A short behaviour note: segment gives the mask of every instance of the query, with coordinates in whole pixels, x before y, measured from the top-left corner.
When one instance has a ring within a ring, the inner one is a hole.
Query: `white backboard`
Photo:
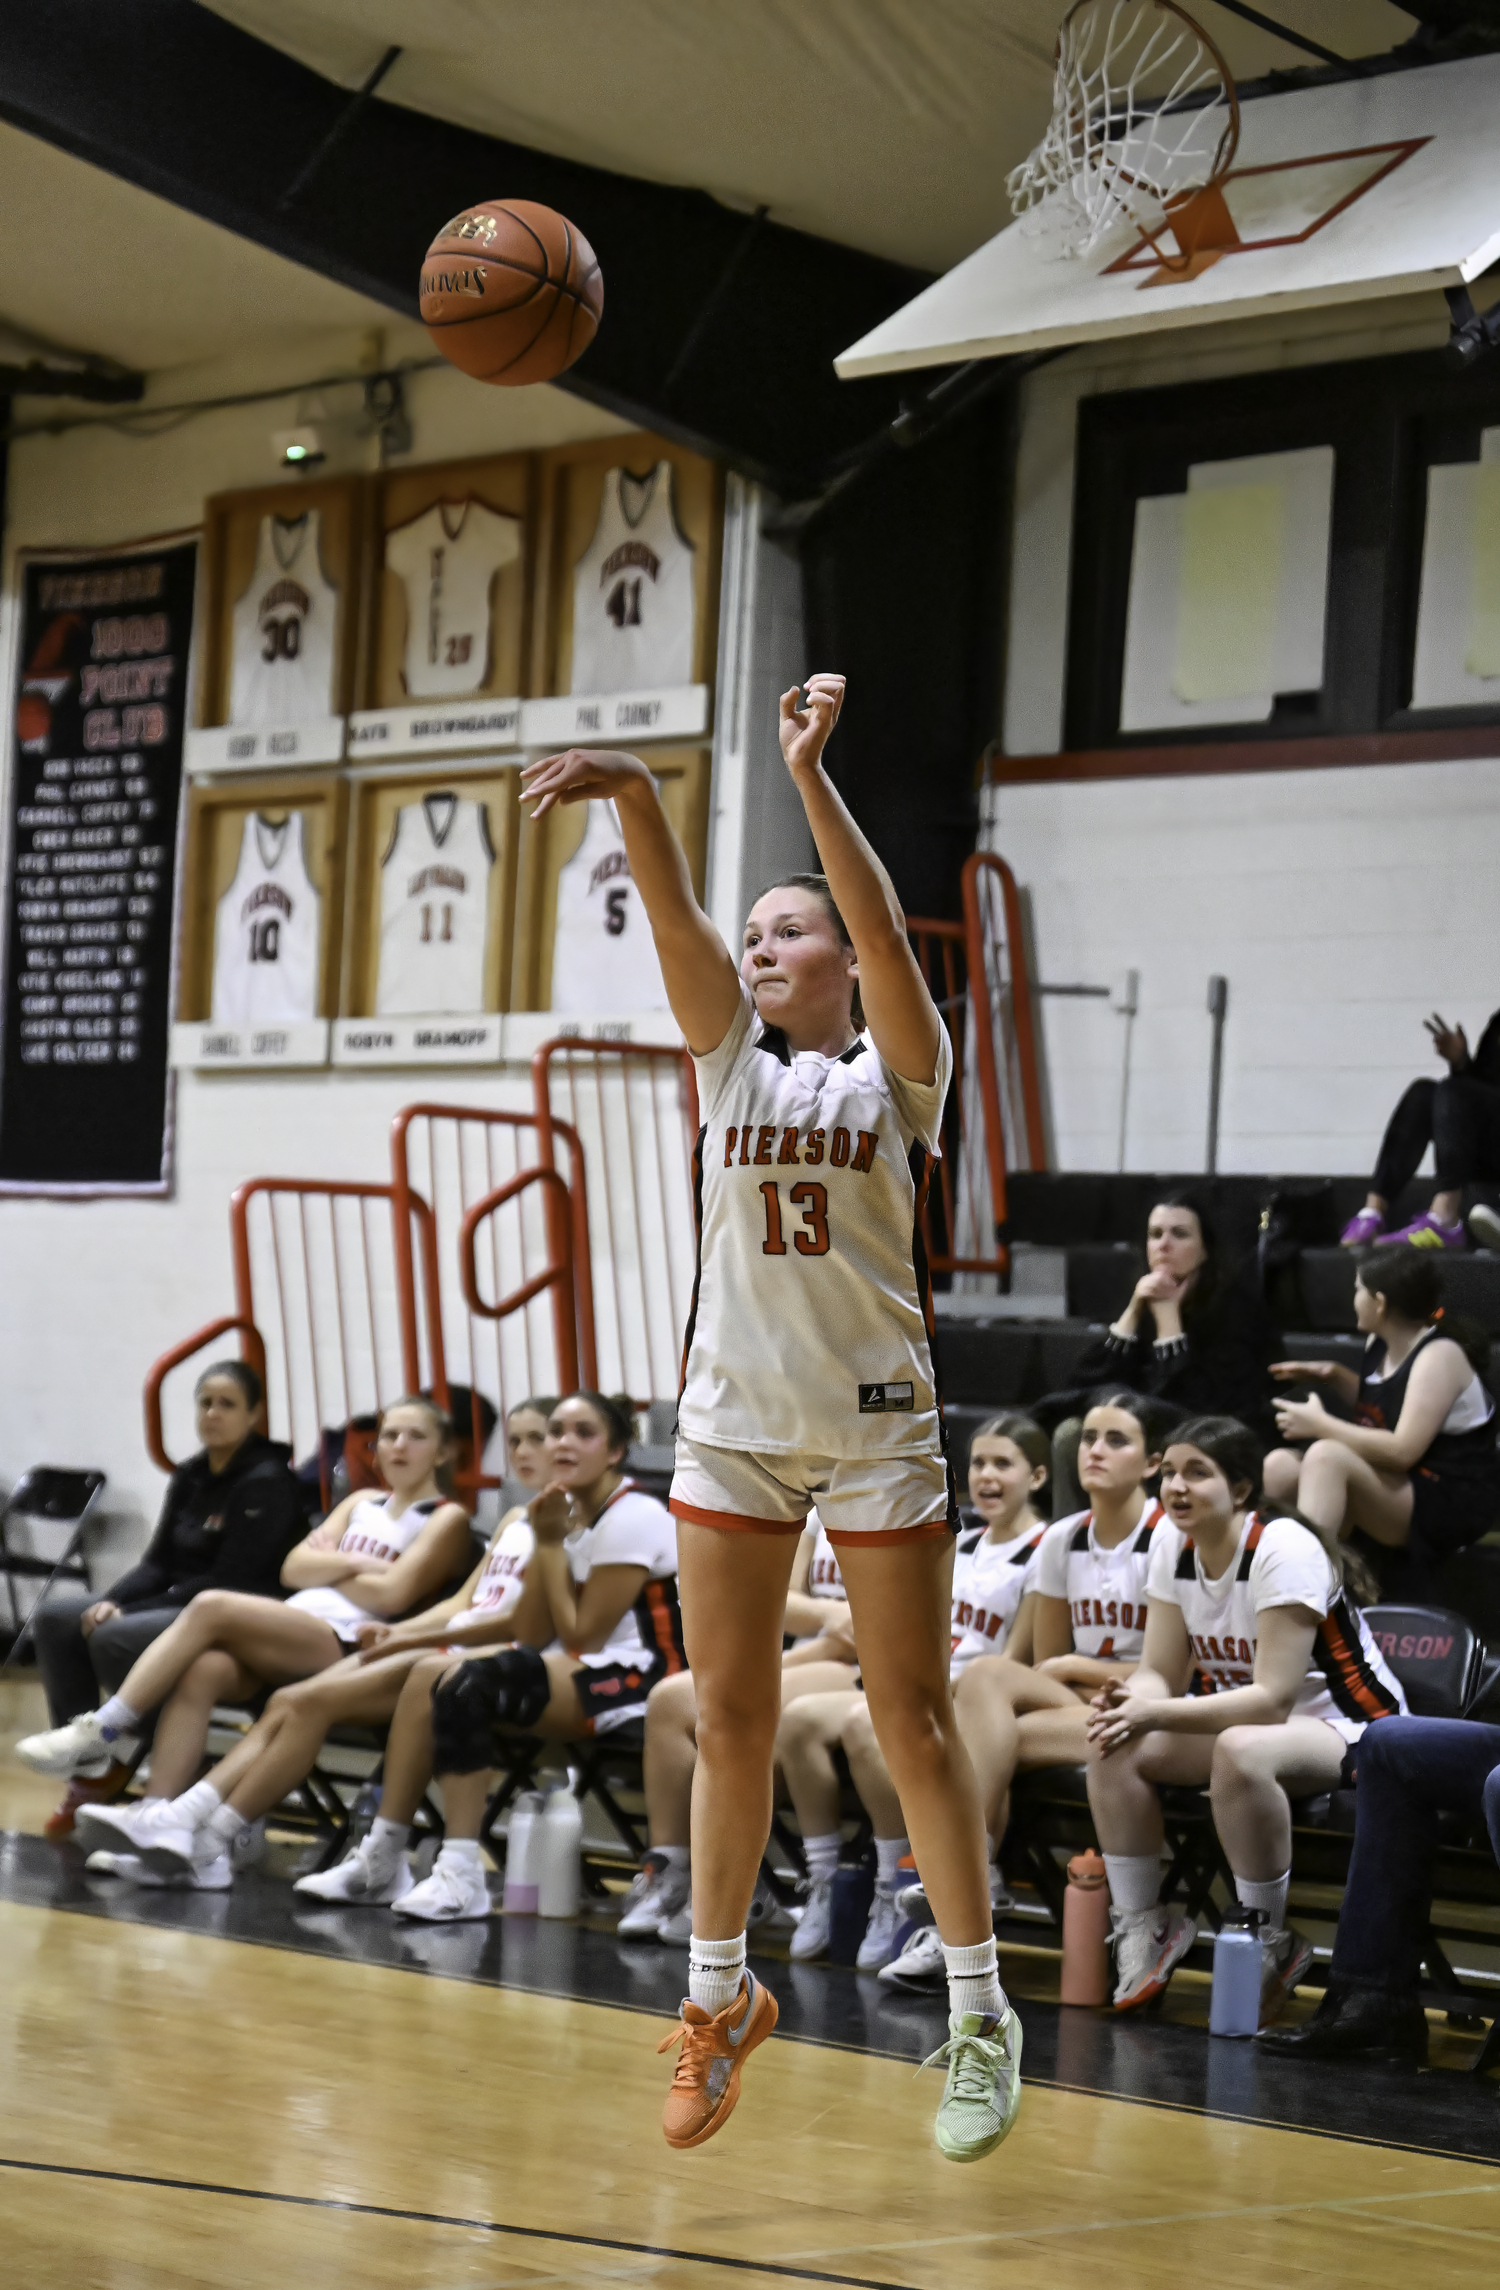
[[[1240,146],[1222,193],[1240,241],[1191,274],[1164,272],[1153,250],[1126,221],[1082,259],[1060,256],[1016,222],[839,356],[835,368],[844,379],[1453,285],[1474,279],[1500,254],[1500,54],[1264,96],[1245,102]]]

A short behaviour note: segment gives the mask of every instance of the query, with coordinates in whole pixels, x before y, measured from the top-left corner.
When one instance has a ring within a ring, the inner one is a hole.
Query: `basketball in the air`
[[[533,201],[483,201],[450,220],[432,243],[422,267],[419,302],[421,319],[442,355],[469,376],[491,383],[515,386],[549,381],[570,367],[594,338],[604,303],[600,266],[588,242],[564,216]]]

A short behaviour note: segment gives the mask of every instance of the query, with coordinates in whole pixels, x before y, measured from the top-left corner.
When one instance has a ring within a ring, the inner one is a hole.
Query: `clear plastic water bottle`
[[[1214,1943],[1210,2029],[1213,2035],[1248,2037],[1256,2035],[1260,2024],[1262,1971],[1261,1912],[1236,1903],[1228,1909]]]
[[[578,1911],[581,1883],[582,1808],[571,1786],[565,1784],[552,1790],[532,1830],[531,1862],[537,1878],[536,1912],[543,1917],[571,1919]]]
[[[538,1912],[537,1844],[536,1829],[543,1811],[543,1800],[539,1792],[529,1792],[518,1798],[512,1808],[507,1834],[502,1906],[507,1913],[533,1915]]]

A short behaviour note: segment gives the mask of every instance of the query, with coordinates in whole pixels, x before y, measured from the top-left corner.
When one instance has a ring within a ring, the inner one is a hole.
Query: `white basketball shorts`
[[[851,1459],[720,1449],[679,1437],[668,1507],[679,1520],[725,1530],[763,1534],[800,1533],[814,1504],[832,1545],[908,1542],[958,1531],[957,1497],[950,1467],[941,1453]]]

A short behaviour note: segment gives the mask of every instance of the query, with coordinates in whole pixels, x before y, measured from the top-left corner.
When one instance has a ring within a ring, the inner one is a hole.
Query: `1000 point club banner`
[[[0,1070],[0,1191],[37,1193],[164,1192],[170,1183],[170,1076],[168,1055],[177,843],[197,542],[188,541],[80,555],[23,558],[22,621],[10,780],[3,1035]]]

